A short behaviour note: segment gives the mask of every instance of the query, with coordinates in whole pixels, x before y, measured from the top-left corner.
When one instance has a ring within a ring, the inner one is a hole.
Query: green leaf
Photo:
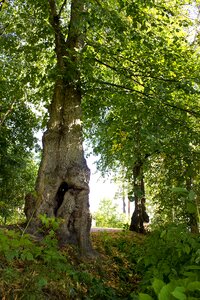
[[[172,295],[177,299],[182,300],[186,300],[187,298],[185,294],[184,295],[185,288],[183,287],[176,287],[174,291],[173,290]]]
[[[38,287],[41,288],[45,287],[47,285],[48,281],[44,278],[40,278],[38,281]]]
[[[153,298],[147,294],[141,293],[139,293],[139,299],[142,300],[153,300]]]
[[[189,193],[188,198],[189,196],[190,201],[194,201],[196,195],[194,191],[192,189]]]
[[[34,260],[33,256],[31,252],[27,252],[26,254],[26,258],[29,262],[30,261]]]
[[[183,194],[189,193],[188,192],[186,188],[178,187],[174,187],[171,189],[173,191],[171,192]]]
[[[6,254],[5,252],[5,256],[8,261],[12,261],[14,258],[18,258],[19,252],[18,250],[12,250],[8,251]]]
[[[186,268],[184,269],[189,270],[200,270],[200,266],[194,265],[189,265],[184,267]]]
[[[196,205],[192,202],[189,201],[187,204],[187,209],[186,207],[187,211],[187,212],[191,213],[195,213],[196,211]]]
[[[161,289],[161,290],[158,296],[158,299],[161,300],[170,300],[172,298],[171,295],[171,294],[174,289],[173,285],[171,283],[166,285]]]
[[[189,254],[191,250],[189,245],[187,244],[184,245],[184,250],[186,254]]]
[[[166,230],[163,230],[160,235],[160,238],[163,238],[166,234]]]
[[[155,279],[152,286],[153,286],[153,288],[157,296],[159,294],[160,292],[160,291],[163,287],[165,285],[163,281],[159,279]]]
[[[195,282],[190,282],[187,287],[188,290],[191,291],[200,290],[200,281],[193,281]]]

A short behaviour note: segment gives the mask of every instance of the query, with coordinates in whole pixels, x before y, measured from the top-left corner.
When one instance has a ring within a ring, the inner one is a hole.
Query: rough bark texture
[[[81,112],[81,98],[79,74],[77,64],[76,48],[80,48],[82,36],[81,14],[83,10],[83,1],[79,0],[73,0],[71,6],[71,18],[67,41],[64,39],[61,28],[60,19],[61,10],[58,14],[55,0],[49,0],[50,14],[50,21],[55,33],[55,49],[57,57],[57,63],[60,74],[55,84],[54,93],[49,112],[50,117],[47,129],[43,137],[43,154],[36,185],[36,207],[33,220],[31,223],[32,228],[37,228],[39,224],[38,218],[39,214],[45,214],[49,217],[61,217],[64,221],[60,228],[60,236],[63,242],[70,242],[78,244],[82,253],[90,253],[92,250],[90,239],[91,216],[89,210],[89,184],[90,172],[85,161],[82,143]]]

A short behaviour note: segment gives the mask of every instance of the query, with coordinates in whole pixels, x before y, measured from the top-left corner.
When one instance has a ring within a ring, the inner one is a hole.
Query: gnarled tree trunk
[[[53,97],[49,112],[50,117],[46,131],[43,137],[43,154],[36,185],[37,198],[33,221],[31,224],[32,228],[37,228],[39,214],[45,214],[50,217],[60,217],[64,219],[60,229],[60,235],[62,238],[63,242],[68,242],[77,243],[84,254],[92,251],[91,243],[89,238],[91,223],[91,219],[89,211],[89,182],[90,172],[87,166],[84,156],[82,141],[81,114],[81,100],[80,81],[78,67],[77,49],[82,46],[83,30],[82,17],[84,1],[80,0],[73,0],[71,4],[71,17],[69,25],[68,37],[66,42],[62,33],[60,18],[62,8],[58,11],[56,4],[56,0],[49,0],[50,16],[50,21],[55,34],[55,48],[59,73],[55,84]]]

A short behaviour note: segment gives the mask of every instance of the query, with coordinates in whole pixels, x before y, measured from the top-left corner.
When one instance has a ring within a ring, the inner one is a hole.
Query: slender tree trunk
[[[134,189],[135,209],[134,211],[131,219],[130,230],[138,232],[143,233],[145,232],[143,223],[145,222],[149,222],[149,218],[146,212],[145,203],[145,189],[143,171],[143,162],[139,159],[135,164],[133,168],[133,176],[134,180],[133,181]]]
[[[189,213],[188,212],[189,224],[191,232],[197,234],[195,233],[199,233],[198,220],[198,209],[195,202],[194,203],[194,207],[196,207],[197,208],[196,211],[197,212]],[[190,190],[192,190],[192,178],[190,177],[189,176],[186,180],[186,187],[189,193]]]
[[[140,231],[140,227],[139,223],[140,219],[140,210],[139,205],[141,190],[141,177],[142,167],[142,163],[140,160],[136,162],[133,168],[133,180],[134,198],[135,208],[131,218],[130,230],[138,232]]]
[[[50,16],[50,20],[55,36],[55,50],[57,57],[57,64],[59,72],[58,77],[55,84],[53,97],[49,112],[50,117],[46,131],[43,137],[43,154],[37,180],[36,189],[37,194],[36,207],[34,214],[34,220],[31,226],[36,228],[39,224],[38,219],[39,214],[45,214],[49,217],[61,217],[64,221],[61,226],[60,233],[63,242],[70,242],[78,244],[83,254],[92,252],[92,248],[90,240],[91,217],[89,211],[89,184],[90,172],[88,168],[84,157],[83,146],[81,122],[81,99],[80,80],[78,68],[78,61],[77,50],[82,46],[83,32],[83,23],[82,16],[84,5],[84,1],[80,0],[73,0],[71,4],[71,16],[67,41],[65,41],[62,31],[60,19],[61,10],[58,12],[56,5],[56,0],[49,0]]]
[[[122,201],[123,209],[123,213],[126,214],[126,209],[125,194],[125,184],[124,177],[123,175],[122,182]]]
[[[130,217],[130,201],[128,199],[128,217]]]

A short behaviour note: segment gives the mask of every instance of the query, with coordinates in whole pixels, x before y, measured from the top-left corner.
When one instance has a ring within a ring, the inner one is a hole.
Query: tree
[[[151,173],[150,161],[155,162],[161,153],[167,156],[175,155],[177,161],[180,156],[187,157],[190,150],[190,142],[197,156],[199,149],[198,127],[199,89],[198,68],[199,62],[196,45],[188,43],[188,27],[192,25],[191,19],[186,17],[187,12],[181,1],[158,1],[126,3],[120,1],[115,3],[115,9],[111,3],[108,11],[101,2],[101,8],[109,21],[100,18],[97,10],[96,18],[101,25],[101,32],[99,39],[93,37],[89,40],[90,50],[89,56],[94,59],[94,68],[90,68],[93,78],[85,72],[86,80],[91,81],[86,96],[86,101],[84,102],[86,135],[93,145],[94,153],[102,155],[99,166],[102,171],[111,168],[117,171],[122,164],[127,170],[127,179],[133,183],[133,190],[136,195],[140,194],[140,199],[145,194],[144,185],[144,177],[148,167]],[[140,170],[136,172],[139,164]]]
[[[23,208],[24,204],[24,199],[25,195],[33,191],[35,183],[35,176],[37,175],[38,167],[33,159],[30,154],[24,153],[19,153],[15,152],[13,157],[13,153],[3,159],[0,160],[1,169],[0,176],[0,219],[3,224],[6,224],[7,222],[14,223],[24,220]]]
[[[6,90],[10,84],[5,82],[4,87],[5,89],[0,92],[1,97],[0,104],[1,109],[0,114],[1,118],[0,131],[0,215],[4,223],[6,223],[7,219],[12,217],[17,208],[23,209],[22,208],[24,200],[24,195],[34,189],[34,180],[36,173],[36,164],[33,159],[33,153],[30,153],[34,147],[36,140],[33,135],[35,129],[38,121],[28,105],[19,99],[18,106],[17,102],[9,108],[11,97],[11,93],[9,96]]]
[[[195,151],[192,147],[188,147],[188,154],[186,151],[181,154],[179,153],[171,155],[161,154],[157,160],[151,161],[151,172],[147,172],[146,177],[147,184],[149,187],[149,195],[151,196],[153,204],[155,205],[156,215],[154,222],[156,224],[164,224],[168,222],[182,223],[187,225],[191,232],[196,233],[199,231],[198,225],[199,219],[199,164],[198,166],[199,158],[199,153]],[[182,141],[186,146],[186,140]],[[179,144],[181,145],[181,140]]]
[[[88,185],[90,173],[84,158],[82,143],[81,114],[81,91],[79,59],[84,42],[85,22],[85,2],[78,0],[74,0],[69,3],[60,0],[38,1],[27,0],[23,2],[17,0],[1,4],[2,25],[1,40],[6,40],[5,52],[1,59],[8,62],[8,72],[19,69],[14,73],[17,77],[13,86],[16,90],[16,103],[19,103],[19,93],[16,87],[19,83],[20,91],[27,97],[30,106],[39,109],[42,101],[46,107],[51,102],[48,108],[49,118],[46,131],[43,137],[43,153],[36,184],[35,202],[30,208],[32,214],[26,213],[32,216],[29,222],[30,230],[35,232],[40,225],[39,214],[45,214],[49,217],[56,216],[64,220],[60,229],[61,242],[73,242],[79,244],[82,253],[89,253],[92,249],[89,237],[91,222],[88,199],[89,189]],[[0,121],[4,121],[4,117],[9,114],[13,104],[9,105]],[[10,61],[15,62],[13,68],[9,66]],[[11,97],[11,93],[7,86],[7,92]],[[14,40],[13,49],[10,40]],[[46,126],[46,117],[42,125]],[[11,76],[7,82],[11,82]],[[10,54],[7,55],[7,48]]]
[[[26,63],[24,48],[27,46],[22,35],[22,30],[24,21],[21,17],[22,9],[18,15],[16,11],[20,6],[16,2],[1,1],[0,12],[1,19],[0,22],[0,46],[1,48],[0,63],[0,139],[0,212],[1,220],[5,223],[12,220],[18,209],[22,212],[25,194],[32,191],[34,188],[35,177],[37,173],[37,165],[34,161],[32,150],[38,147],[36,138],[34,136],[35,131],[39,129],[40,119],[38,114],[37,117],[33,111],[33,102],[36,86],[33,81],[31,86],[29,81],[31,76]],[[30,100],[30,94],[32,99],[32,104]]]
[[[65,11],[66,1],[58,8],[58,1],[49,0],[49,18],[55,38],[55,49],[58,73],[56,77],[52,101],[49,110],[49,120],[47,125],[47,129],[43,137],[43,154],[36,185],[36,204],[34,214],[34,218],[31,223],[32,230],[39,226],[38,220],[39,214],[45,214],[49,217],[57,216],[64,219],[60,230],[60,234],[63,242],[73,242],[79,244],[82,253],[89,253],[92,249],[89,237],[91,222],[88,199],[89,189],[88,185],[90,173],[84,158],[82,142],[81,119],[81,93],[79,67],[79,52],[83,46],[84,20],[84,11],[85,3],[80,0],[73,0],[71,3],[71,10],[67,37],[66,41],[63,32],[62,15]]]

